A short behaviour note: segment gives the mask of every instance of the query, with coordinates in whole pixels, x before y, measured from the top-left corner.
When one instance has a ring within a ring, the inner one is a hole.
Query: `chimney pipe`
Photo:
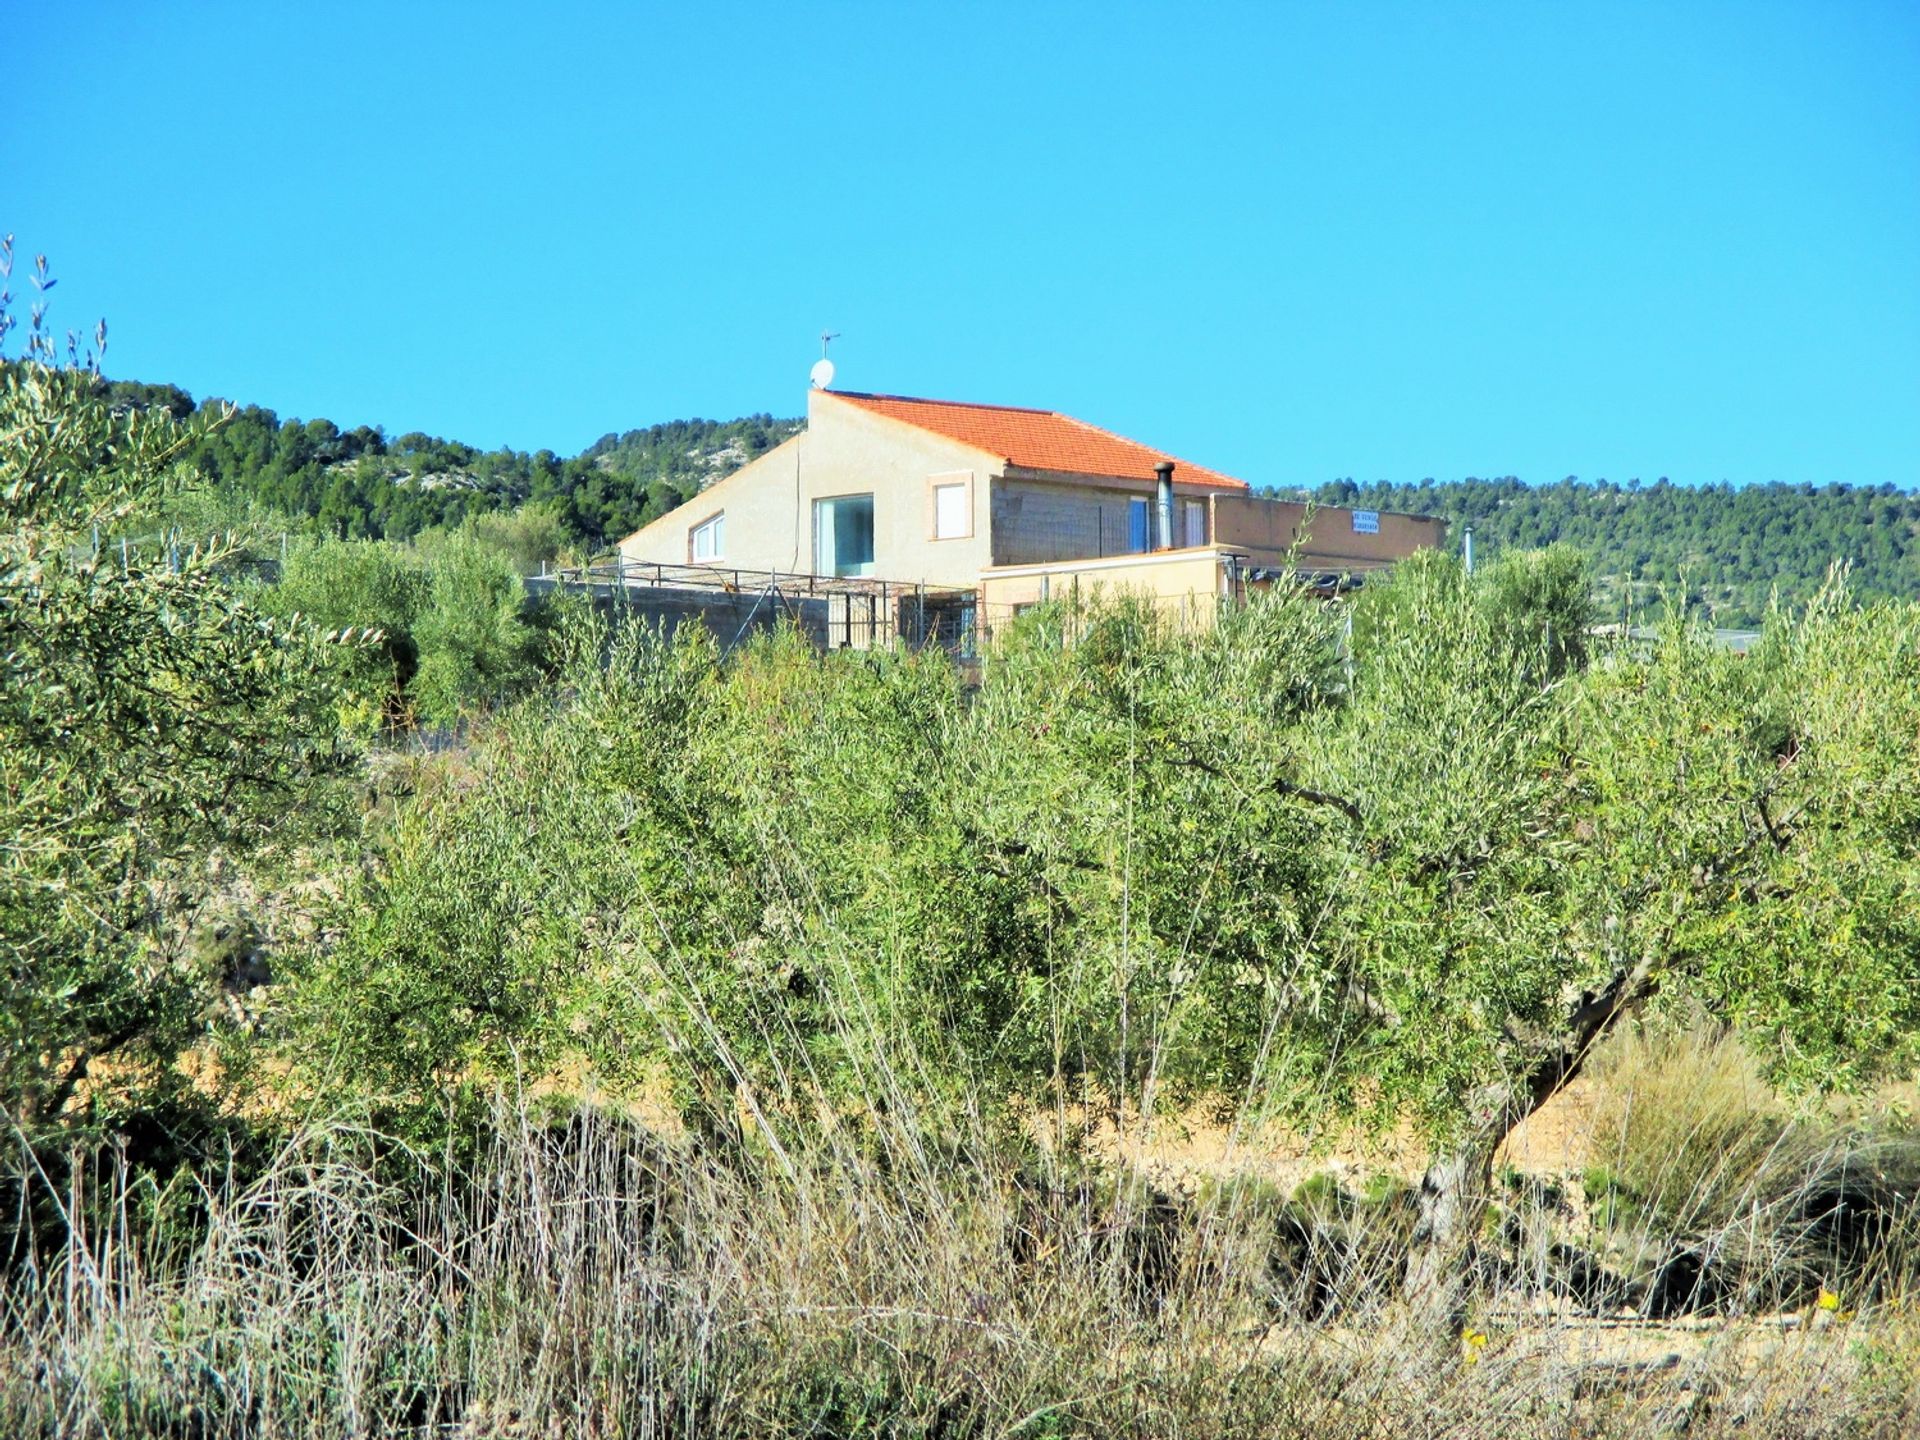
[[[1174,514],[1172,476],[1175,467],[1173,462],[1163,460],[1154,465],[1157,482],[1158,550],[1174,549]]]

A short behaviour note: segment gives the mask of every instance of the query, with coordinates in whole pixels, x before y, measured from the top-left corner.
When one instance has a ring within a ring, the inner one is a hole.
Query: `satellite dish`
[[[812,387],[824,389],[830,386],[835,374],[835,367],[829,359],[823,357],[811,367],[810,376]]]

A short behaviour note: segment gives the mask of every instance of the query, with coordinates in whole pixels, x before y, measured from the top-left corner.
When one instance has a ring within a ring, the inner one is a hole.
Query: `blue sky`
[[[283,414],[571,453],[603,433],[686,415],[795,414],[825,326],[846,388],[1056,407],[1262,484],[1464,475],[1920,483],[1920,5],[1895,3],[1054,5],[160,5],[66,0],[14,18],[0,145],[0,227],[53,260],[57,322],[112,324],[108,372],[269,405]]]

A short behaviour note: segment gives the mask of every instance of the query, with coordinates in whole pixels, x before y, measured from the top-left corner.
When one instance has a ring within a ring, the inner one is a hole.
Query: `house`
[[[619,543],[624,571],[665,576],[705,567],[747,577],[778,577],[834,599],[845,642],[913,631],[901,607],[913,606],[913,619],[953,632],[992,623],[1052,596],[1101,588],[1150,594],[1163,605],[1198,618],[1268,580],[1289,564],[1330,577],[1377,569],[1444,538],[1444,522],[1426,517],[1306,506],[1254,496],[1246,483],[1057,412],[815,388],[810,391],[806,429]]]

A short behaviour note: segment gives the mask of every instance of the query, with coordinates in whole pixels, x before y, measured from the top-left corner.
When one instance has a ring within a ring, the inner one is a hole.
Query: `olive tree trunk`
[[[1492,1161],[1507,1136],[1580,1072],[1596,1044],[1651,997],[1656,984],[1653,957],[1649,955],[1599,991],[1580,995],[1556,1035],[1526,1037],[1533,1060],[1514,1080],[1486,1086],[1469,1097],[1467,1123],[1457,1139],[1433,1159],[1421,1180],[1407,1266],[1406,1293],[1411,1304],[1450,1337],[1460,1329],[1469,1295],[1474,1248],[1491,1200]]]

